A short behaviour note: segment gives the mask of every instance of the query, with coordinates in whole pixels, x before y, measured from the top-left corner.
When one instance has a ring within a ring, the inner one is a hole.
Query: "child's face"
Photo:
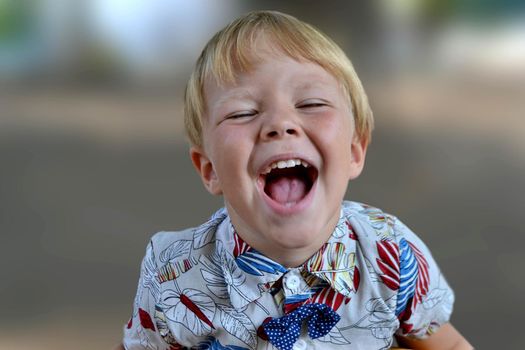
[[[258,46],[258,57],[262,57],[251,71],[239,73],[236,83],[220,86],[209,80],[205,87],[207,113],[203,125],[203,148],[191,150],[192,159],[207,189],[214,194],[223,194],[233,225],[244,240],[270,257],[282,261],[290,250],[312,254],[327,240],[339,219],[340,207],[349,180],[359,176],[364,162],[366,145],[354,137],[354,124],[350,105],[337,80],[319,65],[305,61],[297,61],[283,54],[272,52],[263,46]],[[274,169],[276,165],[290,168]]]

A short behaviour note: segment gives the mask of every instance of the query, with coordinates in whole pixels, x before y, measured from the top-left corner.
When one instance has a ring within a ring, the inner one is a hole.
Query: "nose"
[[[269,114],[263,117],[263,124],[261,128],[261,132],[260,136],[262,140],[268,141],[280,139],[289,136],[298,136],[300,132],[300,128],[295,118],[291,115],[289,111],[285,112],[281,112]]]

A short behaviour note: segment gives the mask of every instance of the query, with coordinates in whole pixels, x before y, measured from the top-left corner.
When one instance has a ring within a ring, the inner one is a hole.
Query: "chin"
[[[312,225],[302,224],[304,225],[293,225],[290,227],[274,230],[270,235],[276,243],[283,248],[288,249],[300,249],[313,246],[318,244],[322,245],[328,238],[321,237],[324,235],[321,228],[312,227]],[[328,233],[328,237],[332,232]]]

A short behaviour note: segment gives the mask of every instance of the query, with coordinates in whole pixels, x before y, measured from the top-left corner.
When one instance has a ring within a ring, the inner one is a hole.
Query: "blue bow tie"
[[[288,314],[279,318],[275,318],[263,325],[264,329],[269,340],[274,346],[281,350],[291,350],[299,336],[303,320],[307,319],[308,331],[310,338],[315,339],[328,334],[335,324],[340,320],[340,316],[330,307],[327,304],[313,303],[311,304],[304,304]]]

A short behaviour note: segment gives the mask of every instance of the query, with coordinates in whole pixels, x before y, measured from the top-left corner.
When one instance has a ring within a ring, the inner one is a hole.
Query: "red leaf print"
[[[418,276],[415,295],[414,296],[414,305],[421,302],[422,298],[428,293],[429,285],[429,279],[430,281],[428,270],[428,263],[422,252],[414,245],[411,242],[407,241],[414,254],[417,261],[418,267]]]
[[[355,266],[354,271],[353,282],[355,291],[357,292],[360,282],[360,274],[359,270],[357,266]]]
[[[389,241],[381,241],[376,244],[377,248],[380,258],[376,258],[379,269],[384,273],[380,275],[382,280],[390,289],[394,290],[398,290],[399,288],[400,275],[399,270],[399,251],[396,243]]]
[[[155,327],[149,314],[144,310],[140,308],[139,309],[139,316],[140,322],[143,328],[148,329],[155,331]]]
[[[130,318],[129,322],[127,324],[127,329],[130,329],[132,327],[133,321],[132,323],[133,319],[134,318]]]
[[[413,329],[413,325],[409,323],[402,323],[400,326],[403,331],[405,334],[409,334]]]
[[[325,304],[331,307],[335,312],[341,306],[343,302],[346,304],[351,300],[344,295],[335,291],[335,290],[328,286],[328,287],[323,288],[320,292],[316,293],[313,297],[309,299],[306,303],[320,303]]]
[[[243,240],[237,233],[238,232],[234,232],[234,240],[235,244],[234,248],[233,255],[236,258],[249,250],[250,250],[251,247],[246,243]]]
[[[171,289],[164,290],[161,295],[161,302],[165,307],[164,312],[167,319],[180,325],[192,333],[197,336],[203,336],[208,335],[212,332],[213,328],[211,320],[215,317],[217,306],[210,296],[196,289],[188,288],[182,291]]]
[[[400,315],[398,315],[398,319],[400,320],[402,325],[406,325],[404,321],[409,320],[412,314],[413,310],[414,303],[414,299],[412,299],[412,303],[410,307],[406,307],[405,310],[402,311]],[[409,330],[406,330],[404,331],[408,332],[412,330],[413,326],[412,324],[408,324],[407,322],[407,329],[409,328]]]
[[[215,329],[212,323],[206,316],[198,307],[198,306],[185,295],[184,294],[180,294],[180,301],[191,311],[202,321],[209,325],[212,329]]]
[[[304,301],[298,301],[300,302],[290,303],[285,303],[284,307],[284,311],[286,315],[287,314],[293,311],[304,304],[306,302]]]
[[[347,220],[346,223],[346,224],[348,228],[349,232],[349,238],[353,240],[358,240],[358,238],[354,231],[352,226],[351,225]]]

